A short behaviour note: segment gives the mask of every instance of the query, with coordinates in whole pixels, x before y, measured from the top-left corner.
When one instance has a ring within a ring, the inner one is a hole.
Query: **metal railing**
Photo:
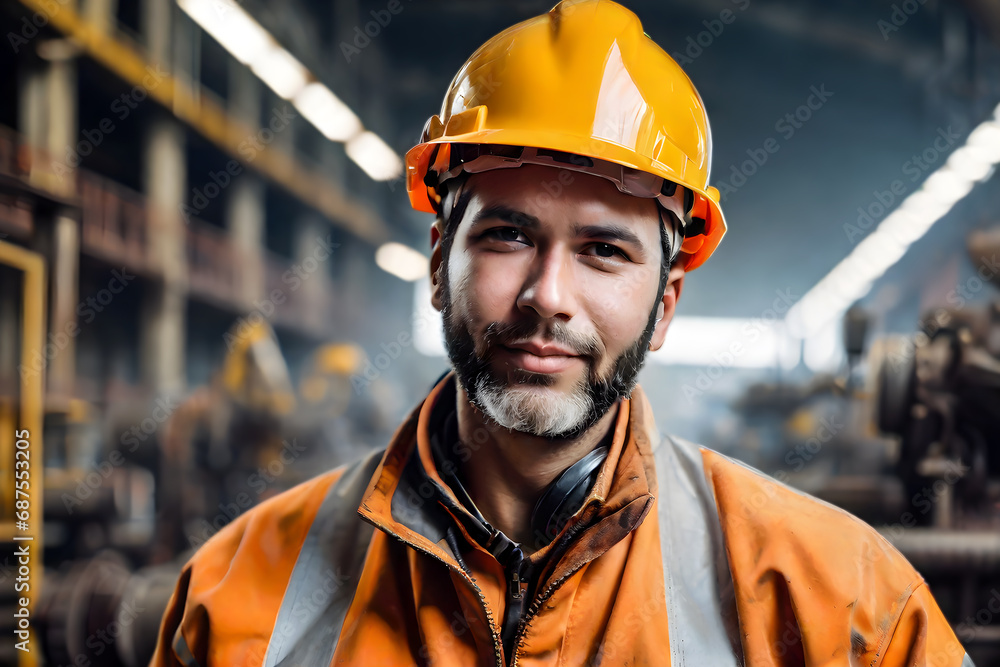
[[[293,263],[263,248],[252,253],[239,247],[225,231],[198,219],[192,219],[181,228],[179,222],[163,222],[164,212],[157,212],[147,197],[101,175],[79,168],[71,178],[74,195],[67,200],[66,193],[50,193],[78,206],[81,231],[81,251],[109,263],[122,265],[135,272],[151,277],[162,277],[178,269],[184,273],[192,296],[205,299],[238,312],[255,308],[254,301],[260,301],[276,323],[320,337],[329,331],[335,319],[332,294],[298,288],[295,280],[286,280]],[[43,150],[30,146],[22,136],[8,128],[0,126],[0,175],[19,180],[28,188],[38,188],[31,183],[33,169],[51,164]],[[162,251],[162,240],[167,233],[182,233],[183,252],[176,258]],[[172,261],[185,262],[181,267],[167,265]],[[0,199],[0,218],[5,210]],[[263,277],[253,274],[258,271],[264,272]],[[262,286],[263,294],[254,295]]]
[[[15,178],[26,178],[30,172],[30,150],[19,134],[8,128],[0,126],[0,175],[9,176]]]
[[[247,264],[244,260],[243,254],[226,233],[199,221],[193,219],[187,226],[185,243],[189,281],[189,289],[211,299],[233,305],[243,305],[244,283],[249,277],[246,272]]]
[[[146,273],[158,272],[150,254],[150,222],[145,198],[138,194],[103,177],[81,170],[78,174],[77,188],[80,195],[81,241],[82,250],[112,263],[121,263],[132,269]]]

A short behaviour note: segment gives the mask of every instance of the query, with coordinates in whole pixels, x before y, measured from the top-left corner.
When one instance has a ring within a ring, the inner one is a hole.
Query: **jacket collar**
[[[397,430],[370,482],[358,510],[360,515],[378,528],[456,567],[460,564],[445,538],[448,527],[455,524],[454,507],[445,508],[439,499],[442,492],[460,506],[453,492],[443,481],[437,469],[430,447],[432,412],[439,397],[455,395],[449,389],[455,378],[453,371],[443,378]],[[630,398],[621,400],[609,453],[588,497],[581,508],[546,549],[577,552],[571,536],[597,535],[598,540],[589,539],[583,553],[576,553],[579,558],[590,559],[604,552],[638,525],[648,510],[656,490],[656,479],[652,451],[660,438],[649,403],[640,387],[636,386]]]

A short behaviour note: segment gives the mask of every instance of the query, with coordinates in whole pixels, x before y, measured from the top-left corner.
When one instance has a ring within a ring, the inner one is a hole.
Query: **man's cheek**
[[[626,310],[620,303],[603,309],[595,308],[594,318],[599,332],[599,336],[606,346],[605,355],[598,365],[598,373],[603,374],[610,370],[609,366],[613,364],[615,360],[640,338],[647,326],[650,313],[644,305],[647,301],[646,296],[638,297],[626,303],[630,306]],[[648,301],[652,302],[652,297],[648,297]]]
[[[655,284],[651,293],[646,286],[631,276],[618,276],[604,281],[600,284],[587,284],[581,291],[592,305],[594,319],[623,323],[627,329],[636,321],[642,320],[641,326],[645,326],[645,318],[649,315],[645,304],[652,304],[655,297]],[[637,317],[641,310],[641,317]]]
[[[503,267],[498,262],[471,272],[466,286],[471,296],[470,300],[478,315],[490,321],[497,320],[507,320],[511,312],[517,308],[520,284],[517,278],[517,271],[512,267]]]

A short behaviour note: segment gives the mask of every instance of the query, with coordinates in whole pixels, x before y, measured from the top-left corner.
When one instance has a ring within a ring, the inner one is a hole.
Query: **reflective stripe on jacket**
[[[440,482],[427,441],[430,412],[450,373],[398,429],[387,449],[308,481],[246,512],[205,543],[186,565],[164,616],[152,665],[219,666],[246,665],[456,666],[702,665],[858,665],[891,667],[917,665],[972,665],[918,573],[875,530],[843,511],[792,489],[730,458],[673,437],[661,438],[641,387],[620,404],[612,447],[587,500],[549,547],[551,554],[508,657],[500,640],[507,580],[497,559],[476,543],[457,555],[445,532],[459,524],[433,498],[432,485]]]

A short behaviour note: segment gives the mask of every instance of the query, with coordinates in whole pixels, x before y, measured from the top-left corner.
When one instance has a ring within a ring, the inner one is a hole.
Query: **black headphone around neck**
[[[564,471],[543,493],[536,503],[531,516],[531,527],[536,550],[550,543],[570,519],[581,507],[597,479],[601,467],[609,452],[608,444],[601,444]],[[441,420],[432,420],[433,428],[438,432],[431,439],[434,458],[440,474],[444,477],[470,513],[484,524],[488,523],[477,508],[455,472],[457,465],[450,461],[447,451],[458,439],[457,416],[453,408],[455,393],[455,380],[453,379],[438,398],[443,408]],[[444,465],[447,460],[451,465]]]
[[[609,450],[608,446],[600,446],[590,452],[563,472],[545,491],[537,502],[531,516],[532,534],[542,547],[557,536],[567,522],[580,508],[595,483]]]

